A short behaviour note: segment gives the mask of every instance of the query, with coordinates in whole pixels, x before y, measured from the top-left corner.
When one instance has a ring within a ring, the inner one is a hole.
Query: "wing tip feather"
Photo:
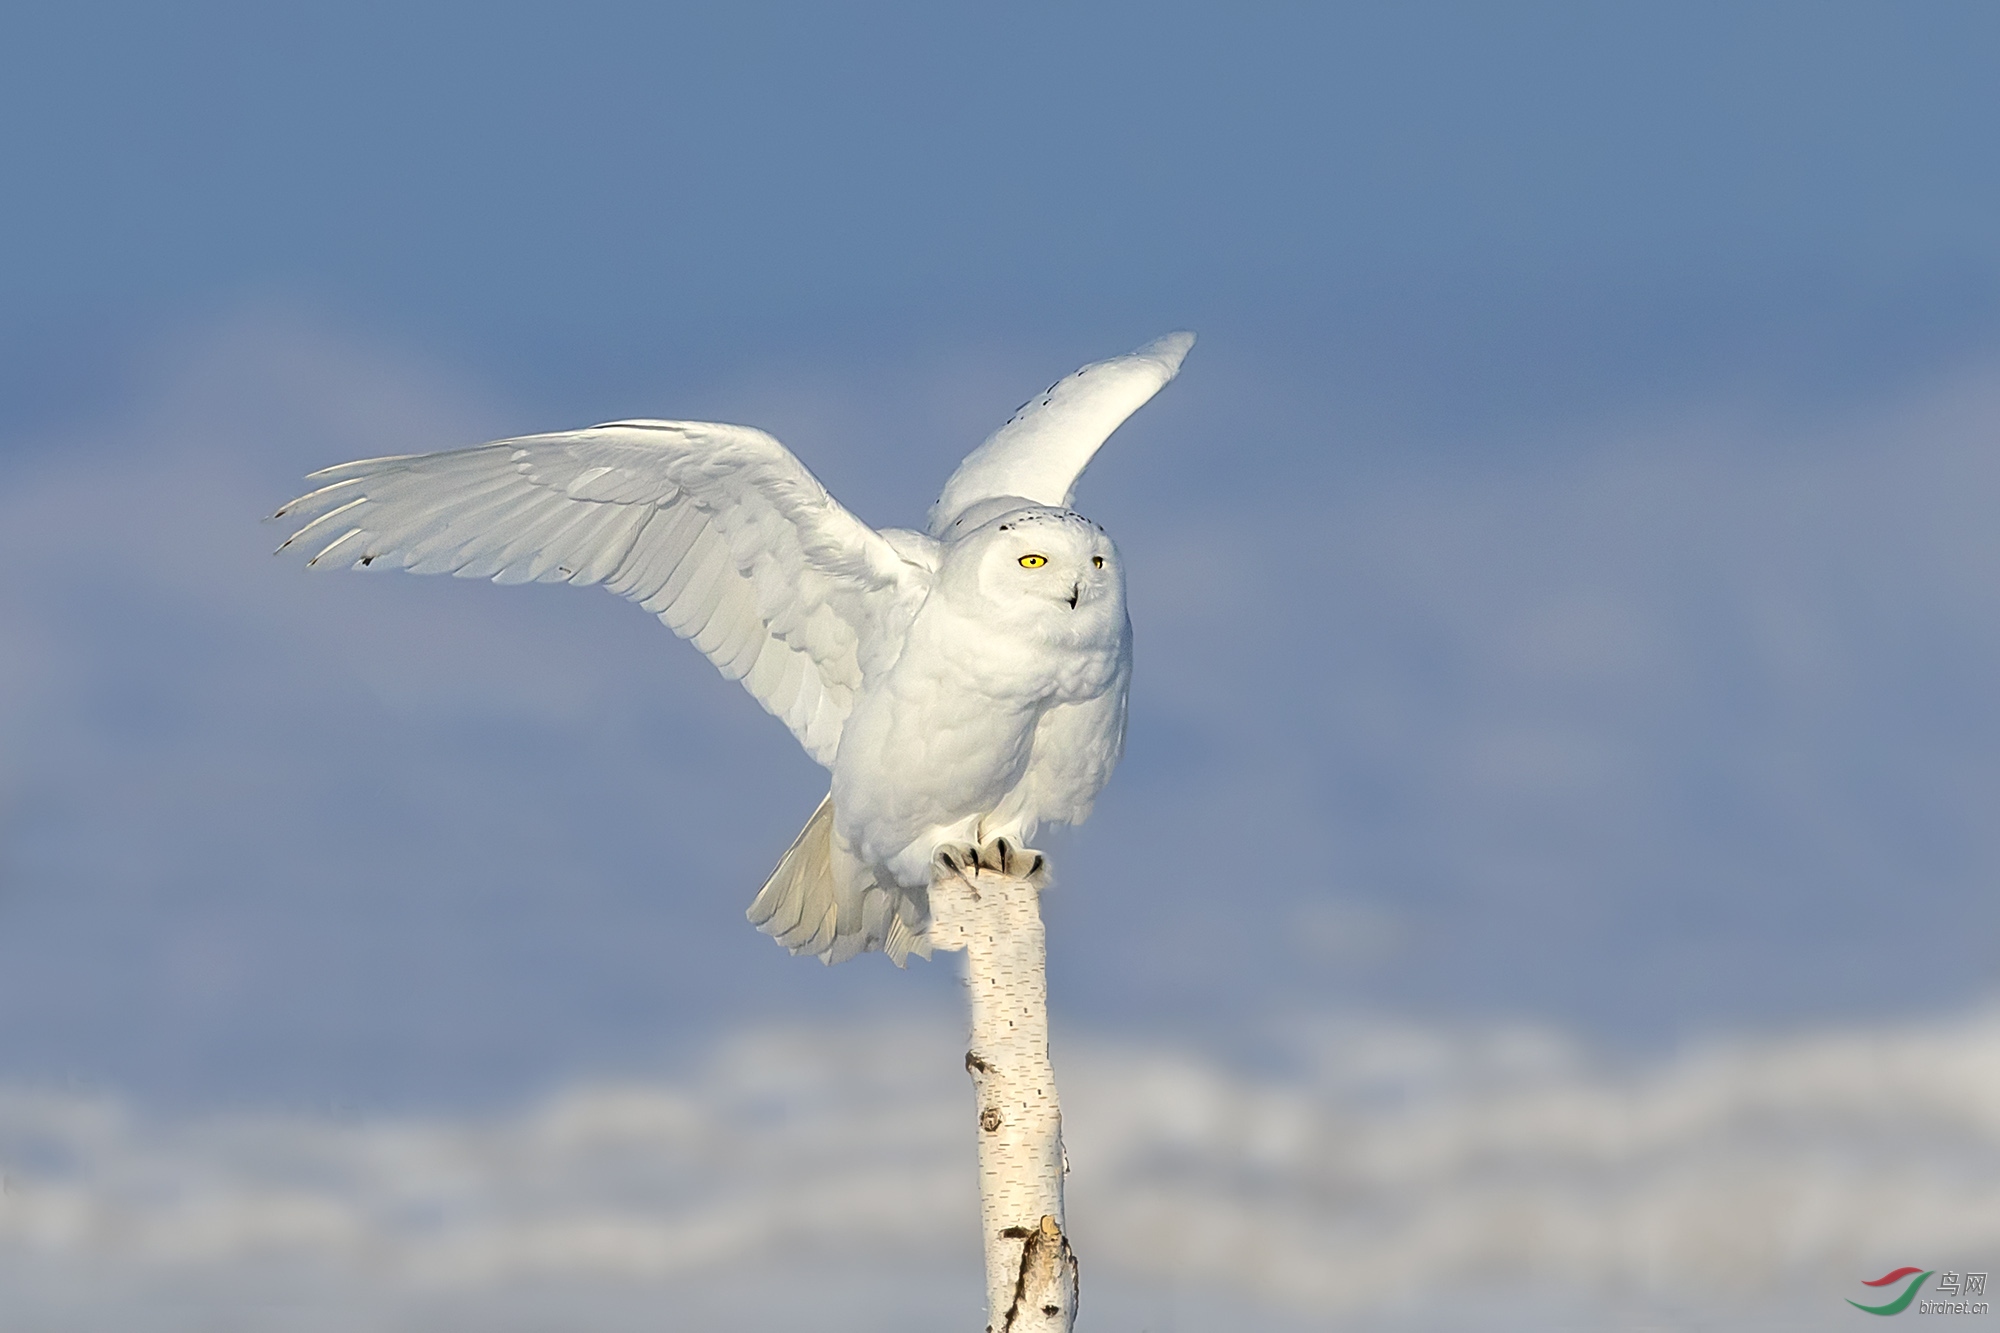
[[[347,479],[357,479],[368,471],[379,470],[382,466],[410,461],[428,455],[406,454],[354,460],[334,465],[308,473],[305,479],[310,481],[324,478],[343,477]]]
[[[1141,357],[1158,362],[1165,368],[1169,379],[1177,375],[1182,364],[1197,340],[1195,332],[1188,330],[1176,330],[1157,338],[1135,350],[1130,355],[1134,357]]]

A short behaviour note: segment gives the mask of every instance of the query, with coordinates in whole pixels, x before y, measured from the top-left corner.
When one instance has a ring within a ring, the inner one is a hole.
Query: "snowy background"
[[[667,18],[639,8],[27,9],[0,21],[0,136],[13,204],[0,223],[0,1322],[10,1329],[550,1329],[688,1326],[977,1327],[978,1256],[953,965],[795,961],[744,924],[741,911],[824,787],[781,727],[646,615],[600,593],[300,571],[258,521],[323,464],[648,413],[767,426],[872,523],[915,521],[959,455],[1059,374],[1178,326],[1202,333],[1183,377],[1111,442],[1078,497],[1127,553],[1140,658],[1127,763],[1083,830],[1050,836],[1052,992],[1088,1328],[1828,1328],[1891,1267],[1992,1269],[2000,1259],[2000,820],[2000,188],[1986,10],[1825,5],[1656,10],[1410,6],[1387,11],[756,9]]]

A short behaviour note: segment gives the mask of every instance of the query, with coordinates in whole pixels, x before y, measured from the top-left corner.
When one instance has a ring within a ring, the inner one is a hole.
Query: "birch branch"
[[[975,1090],[983,1236],[988,1288],[988,1333],[1069,1333],[1074,1323],[1078,1291],[1077,1263],[1063,1228],[1063,1178],[1068,1168],[1061,1138],[1061,1116],[1048,1049],[1045,942],[1036,882],[979,868],[968,875],[940,875],[931,888],[933,946],[964,951],[972,1024],[966,1062]]]

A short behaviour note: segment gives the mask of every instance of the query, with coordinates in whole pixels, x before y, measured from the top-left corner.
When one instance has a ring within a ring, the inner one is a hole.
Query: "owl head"
[[[1114,544],[1098,524],[1071,511],[1049,506],[1021,505],[997,514],[958,535],[943,548],[940,578],[953,599],[997,620],[1040,628],[1054,638],[1095,639],[1121,630],[1125,620],[1123,570]]]

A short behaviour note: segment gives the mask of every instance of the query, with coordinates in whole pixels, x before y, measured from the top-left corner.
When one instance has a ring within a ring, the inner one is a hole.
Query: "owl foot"
[[[1028,881],[1038,888],[1045,887],[1049,877],[1047,857],[1037,850],[1021,846],[1009,838],[1002,836],[983,843],[977,849],[978,865],[982,870]]]
[[[978,889],[973,877],[979,869],[979,849],[968,843],[947,842],[941,844],[934,850],[932,864],[934,878],[956,878],[967,886],[974,900],[978,900]]]
[[[978,891],[974,876],[981,872],[1026,880],[1038,889],[1046,886],[1049,876],[1047,858],[1039,851],[1023,847],[1003,835],[976,846],[968,843],[950,842],[939,845],[933,856],[934,873],[940,876],[957,878],[966,884],[977,901]]]

